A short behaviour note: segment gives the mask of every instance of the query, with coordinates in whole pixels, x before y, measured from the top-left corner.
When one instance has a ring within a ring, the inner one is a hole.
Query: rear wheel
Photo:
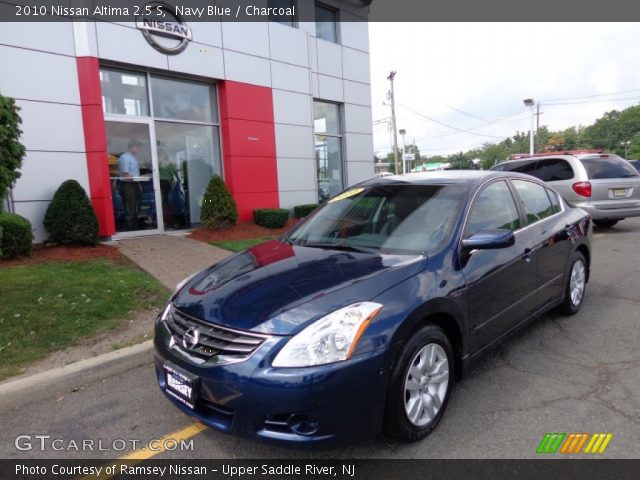
[[[454,361],[451,345],[445,333],[437,326],[427,325],[414,334],[404,347],[392,373],[385,416],[385,430],[390,435],[404,441],[417,441],[428,435],[439,422],[447,406],[452,386]]]
[[[560,312],[566,315],[572,315],[578,312],[582,304],[586,287],[587,269],[585,258],[581,252],[577,251],[573,254],[570,271],[567,282],[564,301],[559,308]]]
[[[610,228],[617,224],[619,220],[595,220],[593,221],[596,227],[603,228]]]

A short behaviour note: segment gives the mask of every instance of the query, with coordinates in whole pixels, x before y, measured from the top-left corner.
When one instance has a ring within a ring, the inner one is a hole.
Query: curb
[[[102,379],[116,375],[153,361],[153,341],[149,340],[139,344],[124,348],[47,371],[5,382],[0,385],[0,411],[62,394]]]

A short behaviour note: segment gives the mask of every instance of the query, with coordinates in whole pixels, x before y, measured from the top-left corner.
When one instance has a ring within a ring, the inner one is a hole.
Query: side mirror
[[[496,249],[505,248],[515,245],[515,238],[513,232],[509,230],[499,229],[497,230],[482,230],[469,237],[462,240],[462,245],[463,249],[468,251],[473,250]]]

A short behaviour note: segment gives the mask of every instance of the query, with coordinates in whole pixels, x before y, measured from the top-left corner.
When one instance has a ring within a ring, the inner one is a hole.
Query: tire
[[[619,220],[593,220],[594,225],[599,228],[610,228],[617,224]]]
[[[587,265],[584,255],[576,250],[573,254],[569,271],[566,282],[565,293],[564,299],[558,310],[565,315],[574,315],[579,311],[583,301],[586,288],[587,270]],[[575,290],[581,284],[579,291]]]
[[[445,411],[449,400],[453,383],[454,357],[450,342],[443,330],[434,325],[427,325],[419,330],[407,340],[392,371],[387,398],[385,416],[385,433],[402,441],[411,442],[423,439],[436,427]],[[411,419],[408,413],[412,413]]]

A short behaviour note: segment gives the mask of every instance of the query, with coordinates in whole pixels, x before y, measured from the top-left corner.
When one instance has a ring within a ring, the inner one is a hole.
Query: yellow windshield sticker
[[[356,189],[349,190],[338,195],[329,200],[328,203],[332,203],[341,200],[354,196],[363,191],[364,191],[364,188],[354,188]]]

